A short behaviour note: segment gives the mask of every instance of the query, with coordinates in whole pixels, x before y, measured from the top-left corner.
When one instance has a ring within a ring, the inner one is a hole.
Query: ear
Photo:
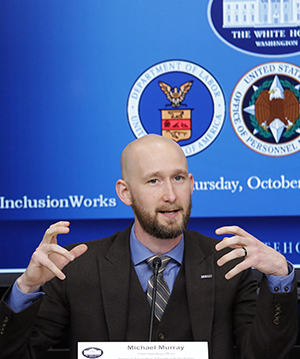
[[[131,198],[131,194],[129,186],[125,180],[119,179],[116,184],[116,191],[119,198],[125,205],[130,206],[131,206],[132,203]]]
[[[194,179],[192,174],[190,172],[189,174],[190,184],[191,196],[193,194],[194,184]]]

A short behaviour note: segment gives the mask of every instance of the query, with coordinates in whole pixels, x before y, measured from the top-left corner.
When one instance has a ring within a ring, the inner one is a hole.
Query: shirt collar
[[[138,240],[135,234],[135,225],[133,224],[130,235],[130,243],[131,257],[134,265],[136,265],[144,261],[148,258],[154,255],[154,254]],[[166,255],[173,259],[180,264],[182,264],[183,259],[184,245],[184,235],[182,235],[182,237],[180,241],[172,250],[165,254]]]

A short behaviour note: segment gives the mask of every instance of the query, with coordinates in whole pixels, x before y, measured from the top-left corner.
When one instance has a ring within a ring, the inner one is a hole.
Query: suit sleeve
[[[252,303],[249,307],[247,291],[247,278],[245,273],[241,281],[242,284],[236,300],[234,318],[235,318],[234,331],[236,345],[239,353],[242,358],[269,359],[275,358],[280,359],[286,358],[296,342],[298,325],[297,322],[297,291],[296,280],[294,280],[293,287],[290,293],[272,293],[269,287],[266,277],[263,276],[256,304]]]
[[[30,339],[33,327],[41,304],[41,300],[37,301],[26,309],[16,314],[5,302],[5,299],[10,291],[8,290],[0,304],[0,327],[1,325],[0,334],[0,359],[21,359],[26,358],[25,353],[27,345]]]
[[[5,299],[9,293],[11,289],[5,294],[3,299],[0,304],[0,359],[32,359],[37,358],[50,347],[59,341],[68,328],[69,322],[69,313],[67,307],[64,302],[63,290],[60,289],[62,293],[57,293],[57,288],[63,288],[63,285],[55,286],[50,282],[46,284],[47,288],[47,295],[38,300],[25,309],[18,313],[16,313],[5,303]],[[47,310],[42,310],[47,306]]]

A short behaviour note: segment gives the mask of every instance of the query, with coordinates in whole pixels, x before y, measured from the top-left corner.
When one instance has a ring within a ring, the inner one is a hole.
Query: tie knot
[[[164,256],[155,255],[147,259],[147,263],[152,270],[154,270],[153,263],[155,258],[159,258],[161,261],[161,266],[159,268],[158,273],[162,273],[171,259],[170,257]]]

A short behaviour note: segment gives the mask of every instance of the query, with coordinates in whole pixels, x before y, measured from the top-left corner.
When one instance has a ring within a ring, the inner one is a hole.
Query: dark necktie
[[[167,284],[163,276],[163,272],[169,262],[172,258],[161,256],[154,256],[147,259],[147,263],[153,271],[153,262],[154,258],[159,257],[161,260],[161,266],[158,271],[157,282],[157,288],[155,306],[155,314],[156,318],[160,321],[170,296],[170,292]],[[149,279],[147,291],[147,298],[151,306],[152,302],[153,289],[153,285],[154,273]]]

